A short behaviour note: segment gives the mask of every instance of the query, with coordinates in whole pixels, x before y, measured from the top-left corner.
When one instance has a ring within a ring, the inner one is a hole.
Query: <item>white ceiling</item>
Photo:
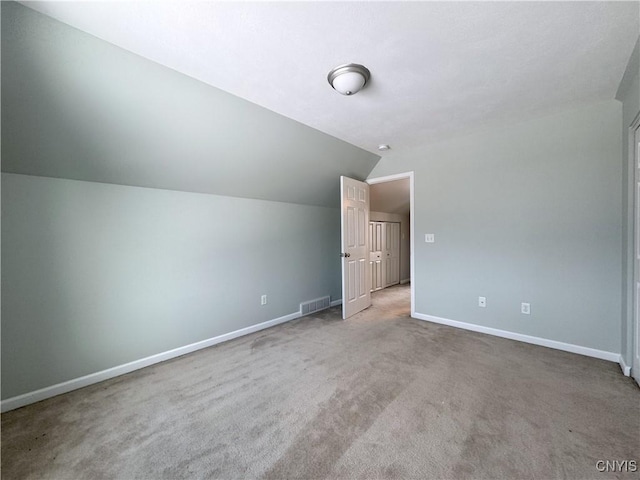
[[[375,153],[378,143],[389,143],[395,151],[409,150],[424,143],[490,123],[505,122],[588,101],[613,98],[639,32],[638,2],[393,2],[160,2],[23,2],[27,6],[126,49]],[[354,97],[343,97],[331,89],[325,78],[331,67],[348,62],[362,63],[372,71],[371,85]]]

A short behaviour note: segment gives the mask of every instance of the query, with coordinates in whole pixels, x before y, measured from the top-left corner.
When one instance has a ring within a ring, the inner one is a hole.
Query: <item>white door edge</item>
[[[633,272],[632,278],[633,286],[632,328],[627,330],[627,332],[631,331],[631,350],[632,356],[631,375],[640,386],[640,225],[639,221],[640,207],[640,114],[631,125],[629,133],[630,140],[629,145],[629,155],[630,159],[633,163],[633,188],[631,194],[633,197]]]

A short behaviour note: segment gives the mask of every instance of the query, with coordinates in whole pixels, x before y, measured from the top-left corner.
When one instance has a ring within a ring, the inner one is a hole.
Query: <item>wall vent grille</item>
[[[322,310],[326,309],[330,307],[330,296],[320,298],[302,303],[300,305],[300,311],[302,315],[306,315]]]

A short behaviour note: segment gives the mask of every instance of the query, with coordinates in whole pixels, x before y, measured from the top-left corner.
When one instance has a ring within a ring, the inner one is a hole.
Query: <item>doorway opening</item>
[[[387,288],[405,289],[408,283],[410,288],[410,312],[413,317],[415,310],[414,253],[414,175],[412,171],[388,176],[374,178],[366,180],[370,192],[369,241],[370,254],[369,261],[370,281],[373,301]]]

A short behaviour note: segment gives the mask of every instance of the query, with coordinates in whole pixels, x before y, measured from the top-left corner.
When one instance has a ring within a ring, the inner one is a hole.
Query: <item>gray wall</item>
[[[2,399],[11,397],[298,311],[300,302],[326,295],[340,299],[339,213],[337,209],[144,188],[10,174],[2,174]],[[260,294],[267,294],[269,303],[261,307]]]
[[[410,278],[410,216],[391,213],[370,211],[370,220],[375,221],[396,222],[400,223],[400,230],[401,234],[400,243],[400,281],[409,280]]]
[[[415,270],[416,312],[613,352],[620,352],[621,266],[621,158],[620,103],[610,100],[506,126],[484,129],[467,136],[434,144],[413,152],[390,151],[370,174],[370,178],[415,170]],[[520,302],[530,302],[532,314],[528,316],[520,314]],[[424,244],[424,233],[435,233],[435,244]],[[487,296],[487,308],[477,308],[478,296]]]
[[[2,169],[6,172],[186,191],[314,205],[339,207],[339,175],[345,175],[364,180],[378,160],[378,156],[115,46],[13,2],[1,2],[2,14]]]
[[[628,64],[617,93],[616,98],[621,101],[623,106],[622,125],[622,148],[623,182],[622,202],[623,206],[623,229],[622,286],[623,299],[622,307],[621,342],[622,355],[627,366],[632,366],[633,338],[633,219],[634,166],[629,157],[629,128],[640,112],[640,37],[628,62]]]
[[[2,395],[4,399],[296,312],[300,302],[326,295],[340,299],[339,222],[339,175],[364,179],[380,157],[150,61],[13,2],[2,2],[2,263]],[[259,306],[261,294],[268,294],[268,306]]]

